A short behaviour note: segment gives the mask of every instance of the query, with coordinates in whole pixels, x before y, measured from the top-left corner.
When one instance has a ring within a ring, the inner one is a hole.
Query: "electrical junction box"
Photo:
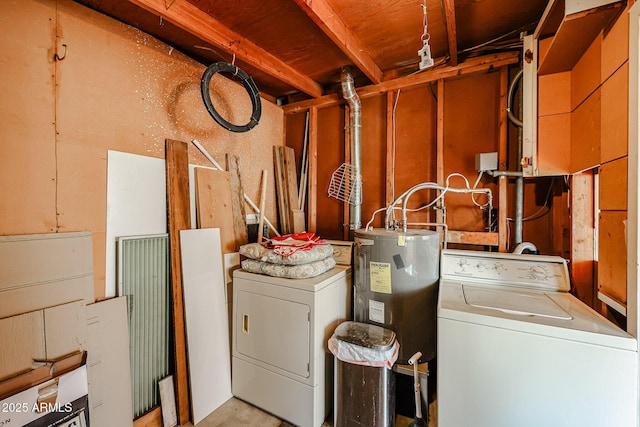
[[[491,152],[489,153],[482,153],[476,154],[475,159],[475,169],[480,172],[481,171],[491,171],[498,170],[498,152]]]

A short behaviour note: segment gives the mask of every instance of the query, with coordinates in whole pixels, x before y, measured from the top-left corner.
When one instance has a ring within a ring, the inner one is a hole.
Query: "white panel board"
[[[127,297],[119,297],[86,306],[87,322],[87,360],[89,389],[90,419],[92,427],[133,426],[131,386],[127,309]]]
[[[106,260],[105,283],[105,296],[116,296],[116,237],[121,236],[167,233],[166,182],[165,160],[161,159],[109,150],[108,155],[107,188]]]
[[[37,310],[77,300],[84,300],[87,304],[94,301],[93,280],[92,238],[90,232],[74,232],[7,236],[0,236],[0,318]]]
[[[181,231],[180,236],[185,310],[193,419],[195,425],[232,397],[228,322],[225,295],[225,285],[219,229],[194,229]]]

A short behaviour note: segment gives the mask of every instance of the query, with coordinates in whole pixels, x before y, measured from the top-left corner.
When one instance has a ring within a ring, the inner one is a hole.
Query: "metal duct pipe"
[[[521,172],[523,170],[519,162],[517,168],[518,174],[516,180],[515,210],[514,227],[514,244],[519,245],[523,240],[523,227],[524,205],[524,179]],[[507,110],[509,119],[517,128],[517,158],[521,160],[522,156],[523,130],[522,131],[523,122],[512,113],[512,107],[513,97],[516,92],[516,87],[521,81],[523,74],[523,69],[516,74],[511,83],[508,92],[508,97],[507,101],[508,105]],[[519,113],[522,117],[522,89],[518,97]]]
[[[351,71],[350,67],[343,67],[341,75],[341,84],[343,95],[349,106],[350,155],[350,162],[357,176],[361,176],[361,102],[355,90],[354,80]],[[349,220],[350,236],[354,230],[361,228],[361,209],[360,204],[349,204]],[[360,196],[359,200],[363,200]]]

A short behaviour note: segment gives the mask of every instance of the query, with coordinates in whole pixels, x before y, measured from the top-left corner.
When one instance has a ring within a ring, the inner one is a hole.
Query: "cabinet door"
[[[243,355],[305,378],[309,378],[310,348],[310,309],[307,305],[264,295],[243,291],[237,291],[237,307],[235,323],[235,330],[238,352]]]

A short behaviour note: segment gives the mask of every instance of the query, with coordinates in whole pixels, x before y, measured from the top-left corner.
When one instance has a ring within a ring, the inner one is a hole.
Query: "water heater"
[[[428,230],[409,230],[405,232],[397,230],[376,229],[370,230],[361,229],[354,232],[354,240],[356,244],[354,266],[354,321],[379,325],[394,331],[400,344],[398,363],[406,364],[409,358],[418,351],[423,353],[422,361],[428,361],[436,356],[436,314],[440,245],[439,236],[436,232]]]

